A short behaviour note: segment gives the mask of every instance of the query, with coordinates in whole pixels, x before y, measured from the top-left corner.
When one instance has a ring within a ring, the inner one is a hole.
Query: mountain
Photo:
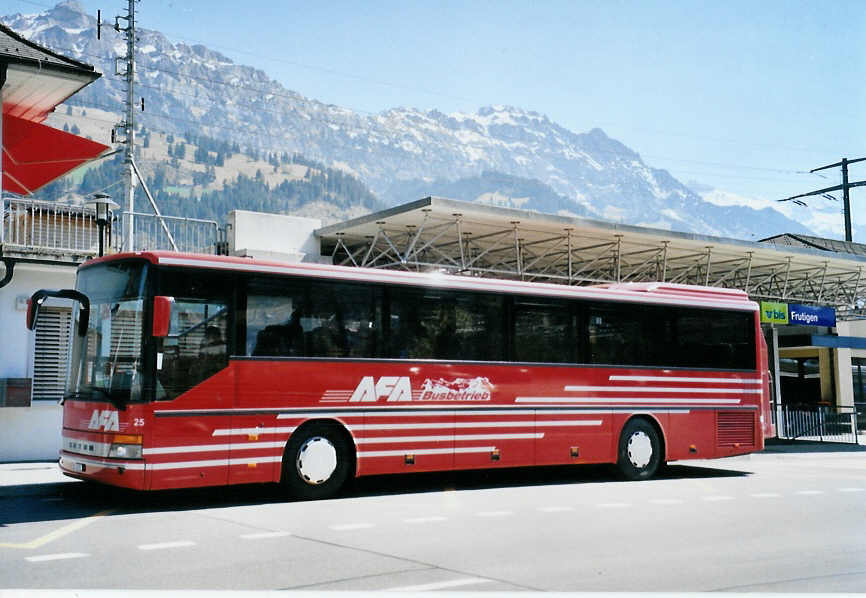
[[[513,197],[544,210],[583,215],[636,225],[750,239],[802,228],[775,210],[754,210],[744,206],[715,206],[662,170],[645,165],[639,154],[597,128],[585,133],[574,133],[536,112],[508,106],[485,107],[472,114],[396,108],[374,115],[361,115],[347,109],[318,102],[281,86],[259,69],[234,63],[228,58],[203,46],[174,43],[155,30],[137,29],[137,95],[144,97],[145,112],[135,115],[147,130],[190,136],[200,135],[237,144],[244,153],[299,154],[332,168],[338,168],[360,179],[379,197],[392,204],[413,200],[454,183],[455,199]],[[70,100],[75,107],[120,115],[125,94],[123,80],[114,75],[114,57],[126,53],[122,36],[105,26],[101,41],[96,39],[96,20],[71,0],[40,14],[4,16],[4,23],[31,40],[94,65],[106,75]],[[504,177],[516,177],[522,186],[538,185],[539,196],[511,195],[500,188]],[[103,139],[107,139],[110,125],[103,122]]]
[[[398,204],[408,197],[422,197],[428,195],[457,198],[499,207],[521,209],[565,216],[588,216],[589,212],[585,207],[574,203],[539,181],[491,171],[486,171],[477,176],[453,180],[443,179],[428,181],[416,179],[405,181],[396,181],[383,193],[382,198],[386,204]]]

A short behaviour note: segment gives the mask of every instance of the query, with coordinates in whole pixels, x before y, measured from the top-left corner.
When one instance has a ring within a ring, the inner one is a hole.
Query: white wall
[[[0,462],[43,461],[57,461],[59,453],[62,422],[62,406],[53,402],[41,401],[30,407],[10,407],[0,408]]]
[[[76,266],[60,266],[17,263],[11,282],[0,290],[0,378],[16,377],[23,378],[32,376],[32,332],[27,330],[25,325],[26,311],[26,300],[32,293],[41,288],[56,289],[74,287]]]
[[[25,328],[26,300],[35,291],[42,288],[56,289],[71,288],[74,284],[76,269],[74,265],[44,265],[17,263],[11,282],[0,290],[0,378],[32,378],[33,362],[33,333]],[[61,408],[52,401],[41,401],[30,407],[0,407],[0,462],[31,460],[55,460],[60,446]]]
[[[320,242],[313,232],[322,226],[321,220],[308,218],[235,210],[229,214],[228,222],[229,226],[228,235],[229,252],[233,255],[247,256],[263,259],[272,259],[280,261],[320,261]]]

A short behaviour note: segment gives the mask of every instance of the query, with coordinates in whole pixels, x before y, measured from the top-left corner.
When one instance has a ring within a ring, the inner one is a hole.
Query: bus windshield
[[[105,263],[83,268],[78,274],[77,289],[87,295],[92,303],[86,335],[74,337],[67,388],[65,399],[104,400],[119,405],[142,399],[143,375],[142,353],[145,286],[147,266],[143,261]]]

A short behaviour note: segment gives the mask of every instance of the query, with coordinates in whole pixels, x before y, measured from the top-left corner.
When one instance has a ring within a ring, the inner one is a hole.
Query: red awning
[[[106,145],[41,124],[23,119],[3,113],[2,134],[2,168],[3,172],[2,185],[3,190],[24,195],[28,195],[60,177],[75,168],[97,157],[108,149]]]

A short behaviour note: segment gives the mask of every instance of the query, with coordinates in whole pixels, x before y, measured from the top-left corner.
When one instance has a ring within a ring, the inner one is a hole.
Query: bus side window
[[[160,340],[162,359],[157,369],[158,382],[157,399],[173,399],[192,387],[226,367],[228,363],[227,339],[227,305],[223,303],[210,303],[199,300],[176,297],[172,312],[172,318],[168,335]]]
[[[631,306],[609,305],[611,306],[593,306],[589,307],[588,336],[590,356],[590,363],[617,365],[643,365],[646,360],[644,346],[647,341],[644,337],[641,318],[633,310]]]
[[[518,298],[514,299],[513,310],[514,334],[514,356],[518,362],[555,363],[575,362],[578,342],[575,335],[574,315],[567,302],[559,300],[543,298]]]
[[[157,352],[162,354],[157,360],[156,399],[172,400],[228,366],[229,319],[229,291],[232,278],[228,278],[223,274],[190,274],[189,270],[167,268],[161,270],[157,293],[175,298],[168,335],[157,339]]]
[[[256,281],[250,283],[250,288],[246,303],[246,315],[245,355],[274,357],[305,356],[305,346],[302,322],[307,311],[304,286],[288,281],[280,285]]]

